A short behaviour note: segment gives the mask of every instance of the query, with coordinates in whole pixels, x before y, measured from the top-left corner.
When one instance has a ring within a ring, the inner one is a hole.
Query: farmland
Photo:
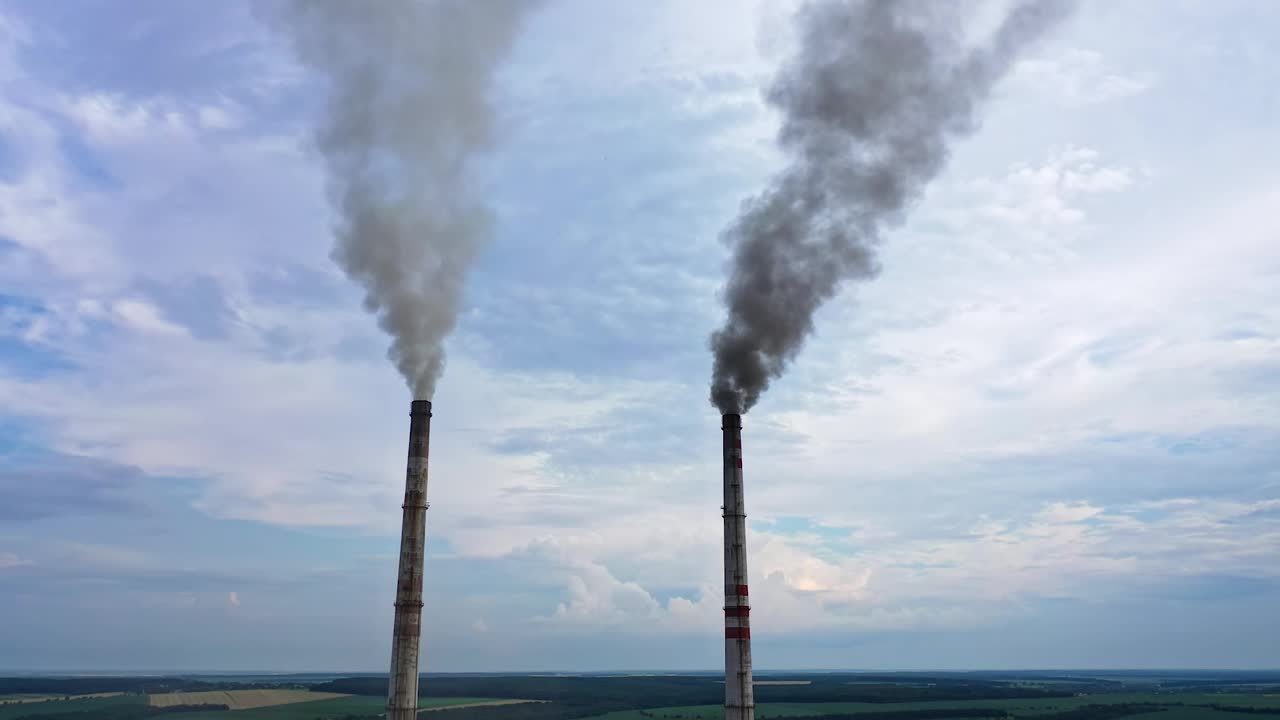
[[[1250,720],[1280,720],[1280,672],[1211,672],[1155,673],[1110,671],[1105,673],[764,673],[756,685],[757,719],[810,718],[814,720],[957,720],[964,717],[1015,720]],[[0,720],[373,720],[384,714],[387,676],[315,677],[264,676],[255,682],[239,677],[68,678],[0,678],[11,704],[0,706]],[[713,673],[689,674],[513,675],[428,675],[420,678],[422,720],[720,720],[724,687],[721,676]],[[104,693],[117,686],[117,695],[63,699],[74,694],[66,690],[91,688]]]
[[[853,718],[876,714],[901,713],[904,720],[913,712],[937,711],[939,717],[947,710],[971,711],[979,709],[991,709],[999,712],[990,717],[1049,718],[1068,712],[1091,712],[1099,716],[1143,718],[1149,720],[1241,720],[1245,718],[1269,718],[1280,720],[1280,698],[1261,695],[1234,694],[1107,693],[1103,694],[1021,700],[995,699],[929,702],[879,703],[852,702],[844,703],[761,703],[756,706],[758,719],[841,716]],[[696,705],[613,712],[589,720],[721,720],[722,708],[718,705]],[[1108,715],[1102,708],[1117,710],[1132,707],[1136,712],[1124,715]],[[1274,709],[1275,713],[1267,713],[1264,709]]]
[[[60,699],[64,696],[55,696],[59,699],[35,702],[14,702],[10,700],[5,705],[6,699],[13,696],[0,696],[0,720],[13,720],[24,717],[57,713],[82,712],[98,711],[121,706],[144,706],[146,702],[145,697],[137,695],[126,695],[117,693],[108,695],[71,697],[71,699]]]
[[[121,696],[123,692],[111,692],[109,693],[95,693],[67,696],[59,696],[44,694],[26,694],[0,695],[0,706],[8,704],[29,703],[62,700],[77,700]]]
[[[380,697],[340,696],[323,699],[236,711],[193,711],[161,716],[162,720],[309,720],[353,717],[372,718],[385,713],[386,698]],[[420,708],[427,709],[472,705],[492,701],[486,698],[423,698],[420,702]]]
[[[16,703],[18,696],[0,696],[0,704],[9,697],[10,705],[0,705],[0,720],[39,719],[43,717],[80,720],[96,720],[100,717],[153,718],[160,720],[327,720],[352,717],[373,718],[384,713],[385,698],[309,691],[305,689],[264,689],[165,693],[148,696],[139,694],[42,700]],[[422,698],[419,705],[424,711],[441,710],[458,707],[489,707],[526,701],[480,697],[457,697],[453,698]],[[196,705],[223,706],[229,709],[184,710]]]
[[[547,701],[537,700],[515,699],[503,699],[497,700],[469,701],[446,705],[442,704],[438,704],[433,706],[427,704],[433,701],[427,700],[422,701],[420,712],[436,712],[445,710],[484,707],[495,707],[524,704],[527,703],[541,703]]]
[[[153,694],[148,696],[150,705],[157,707],[164,707],[202,705],[226,705],[229,710],[242,710],[337,698],[345,696],[337,693],[318,693],[300,689],[265,689],[261,690],[226,690]]]

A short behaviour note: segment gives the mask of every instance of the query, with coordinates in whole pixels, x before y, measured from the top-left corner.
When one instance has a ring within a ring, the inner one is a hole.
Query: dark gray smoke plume
[[[328,78],[332,93],[316,140],[326,160],[332,202],[339,215],[333,259],[366,290],[365,304],[392,338],[389,355],[406,379],[416,399],[430,399],[443,368],[443,338],[454,328],[468,268],[490,229],[490,212],[469,184],[472,161],[492,143],[494,125],[489,93],[494,73],[511,46],[522,14],[531,5],[517,0],[291,0],[278,8],[275,20],[288,32],[302,61]]]
[[[762,194],[745,202],[741,214],[725,234],[732,247],[731,272],[724,295],[729,317],[711,339],[714,361],[710,400],[723,413],[747,411],[794,357],[813,328],[813,314],[849,278],[867,279],[877,273],[876,251],[883,228],[899,223],[908,205],[945,164],[949,141],[975,130],[975,111],[1024,47],[1067,13],[1067,0],[1027,0],[1014,3],[988,40],[976,44],[965,37],[967,3],[932,0],[842,0],[809,2],[798,13],[799,48],[774,79],[766,99],[784,115],[778,140],[790,163]]]

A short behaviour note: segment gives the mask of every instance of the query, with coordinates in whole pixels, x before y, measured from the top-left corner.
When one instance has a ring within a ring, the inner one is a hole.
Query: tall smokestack
[[[754,708],[745,535],[745,508],[743,492],[741,429],[741,415],[727,412],[722,418],[723,444],[724,493],[723,516],[724,520],[725,624],[725,720],[754,720]]]
[[[420,642],[426,519],[430,419],[432,415],[432,402],[425,400],[414,400],[411,404],[411,417],[399,567],[397,585],[387,713],[388,720],[415,720],[418,708],[418,663]]]

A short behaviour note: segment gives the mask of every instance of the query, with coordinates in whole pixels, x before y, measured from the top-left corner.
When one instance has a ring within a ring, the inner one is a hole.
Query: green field
[[[385,712],[386,698],[374,696],[354,696],[235,711],[206,711],[160,715],[159,720],[309,720],[339,718],[349,715],[377,715]],[[444,707],[493,700],[493,698],[421,698],[420,708]]]
[[[1194,672],[1159,677],[1152,684],[1114,682],[1057,674],[1018,673],[992,681],[993,673],[923,675],[918,673],[882,674],[870,673],[782,674],[756,688],[758,720],[816,720],[820,715],[843,720],[957,720],[965,714],[1012,720],[1254,720],[1280,720],[1280,675],[1280,671]],[[351,676],[304,687],[284,684],[208,683],[181,678],[0,678],[0,687],[11,693],[62,697],[79,692],[126,692],[123,696],[16,704],[0,705],[0,720],[59,714],[54,720],[337,720],[352,718],[371,720],[384,714],[387,679],[375,676]],[[423,720],[722,720],[723,686],[710,674],[637,676],[586,676],[468,675],[423,677],[419,685],[431,698],[422,700]],[[146,706],[148,699],[157,702],[229,704],[242,710],[171,709]],[[1121,678],[1142,680],[1153,674],[1147,671],[1114,671]],[[300,701],[253,709],[249,705],[294,699]],[[496,698],[527,698],[536,702],[502,700]]]
[[[882,703],[841,702],[837,703],[762,703],[757,705],[756,715],[759,720],[866,712],[887,712],[932,709],[992,708],[1005,710],[1017,716],[1033,718],[1039,715],[1058,713],[1088,705],[1136,704],[1143,703],[1168,705],[1168,710],[1131,716],[1152,720],[1280,720],[1280,697],[1262,695],[1224,694],[1109,693],[1061,698],[965,700],[956,701]],[[724,713],[719,705],[701,705],[615,712],[599,716],[590,720],[720,720]],[[1218,705],[1249,708],[1276,708],[1275,714],[1258,714],[1222,711],[1206,707],[1178,707],[1190,705]]]
[[[386,701],[383,697],[353,696],[234,711],[205,711],[165,714],[157,717],[161,720],[324,720],[352,715],[376,715],[384,713]],[[108,706],[126,704],[145,705],[148,699],[142,695],[125,695],[107,698],[93,698],[77,700],[54,700],[46,702],[0,705],[0,720],[12,720],[22,717],[54,713],[94,711]],[[424,698],[419,701],[422,708],[446,707],[470,703],[491,701],[495,698]]]
[[[1145,720],[1235,720],[1254,719],[1271,720],[1275,718],[1280,718],[1280,714],[1244,714],[1237,712],[1230,712],[1206,708],[1176,707],[1171,707],[1164,711],[1143,714],[1130,716],[1129,718]]]
[[[118,705],[146,705],[146,697],[141,695],[120,695],[112,697],[63,700],[54,700],[43,702],[4,704],[4,696],[0,696],[0,720],[10,720],[21,717],[51,713],[72,712],[85,712]]]

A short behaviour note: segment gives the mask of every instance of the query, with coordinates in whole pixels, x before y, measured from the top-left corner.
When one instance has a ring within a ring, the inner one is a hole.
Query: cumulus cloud
[[[762,634],[825,630],[872,631],[976,628],[998,622],[1008,613],[1039,597],[1099,601],[1118,584],[1146,594],[1161,592],[1154,584],[1165,578],[1193,576],[1207,568],[1242,577],[1275,576],[1262,551],[1280,536],[1280,514],[1274,501],[1243,503],[1186,499],[1160,505],[1166,509],[1152,516],[1145,501],[1106,508],[1081,501],[1047,502],[1029,516],[975,516],[966,527],[878,537],[853,531],[816,535],[755,529],[750,534],[753,612]],[[617,627],[619,632],[697,632],[714,623],[719,613],[720,588],[704,583],[660,602],[654,589],[670,582],[663,574],[639,570],[635,577],[621,578],[610,568],[626,566],[625,555],[639,550],[643,541],[618,529],[608,543],[544,542],[512,556],[522,564],[545,568],[561,584],[560,600],[541,621],[575,627]],[[1247,531],[1235,518],[1252,518]]]
[[[567,600],[558,605],[554,615],[555,619],[599,625],[617,624],[626,620],[651,616],[656,613],[658,607],[654,598],[637,583],[620,581],[612,576],[605,567],[595,564],[583,564],[568,576]]]
[[[999,176],[978,178],[967,183],[960,194],[966,204],[943,210],[958,232],[989,232],[991,223],[997,223],[1016,233],[1027,248],[1021,255],[1042,251],[1052,242],[1067,246],[1074,238],[1068,233],[1079,233],[1088,216],[1087,205],[1094,197],[1124,192],[1138,182],[1141,173],[1120,163],[1106,162],[1098,151],[1087,147],[1069,146],[1056,151],[1039,163],[1016,163]]]

